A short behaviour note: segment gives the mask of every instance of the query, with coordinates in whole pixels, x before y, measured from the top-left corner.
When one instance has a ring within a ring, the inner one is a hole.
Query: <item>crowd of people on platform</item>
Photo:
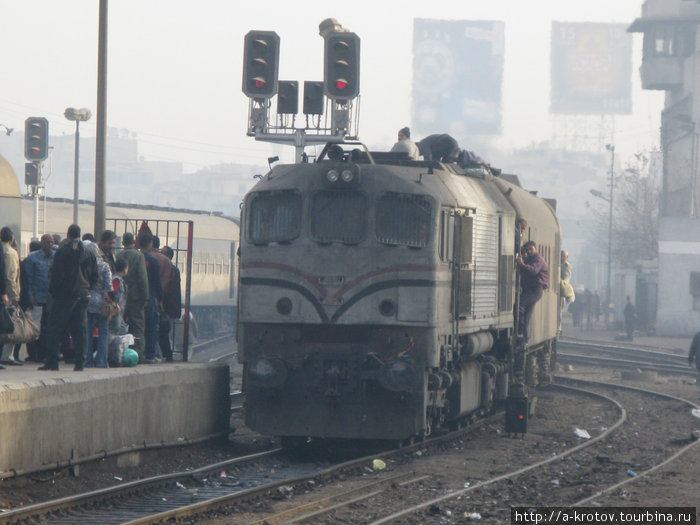
[[[160,247],[160,239],[144,229],[137,238],[129,231],[122,235],[123,249],[117,253],[117,234],[105,229],[98,242],[89,232],[81,236],[81,228],[74,223],[68,229],[66,239],[47,234],[29,244],[29,254],[20,262],[19,252],[12,229],[6,226],[0,229],[0,303],[6,307],[17,306],[39,319],[40,333],[38,340],[26,344],[27,361],[43,363],[39,370],[59,370],[59,360],[73,364],[76,372],[88,367],[106,368],[117,363],[109,361],[110,336],[132,335],[140,363],[173,362],[173,354],[169,336],[173,320],[180,318],[181,296],[180,271],[172,261],[174,253],[169,246]],[[20,356],[21,344],[0,344],[0,368],[23,365]]]

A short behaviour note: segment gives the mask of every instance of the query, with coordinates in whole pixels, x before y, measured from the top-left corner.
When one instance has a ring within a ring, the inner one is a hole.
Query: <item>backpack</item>
[[[181,295],[181,277],[179,267],[172,265],[171,281],[163,300],[163,309],[168,316],[173,319],[179,319],[181,315],[181,304],[182,300]]]

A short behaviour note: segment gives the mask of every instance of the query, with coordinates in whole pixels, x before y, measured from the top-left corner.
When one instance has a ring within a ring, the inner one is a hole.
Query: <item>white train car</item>
[[[117,235],[118,249],[121,249],[121,238],[125,230],[137,234],[145,221],[152,232],[160,237],[162,245],[171,246],[175,251],[174,260],[182,273],[183,301],[185,292],[188,237],[188,222],[192,222],[193,230],[191,285],[191,309],[196,318],[199,331],[205,333],[213,333],[235,329],[237,294],[237,274],[236,255],[239,237],[239,219],[207,212],[141,205],[109,203],[106,209],[106,228],[114,230]],[[69,225],[73,222],[73,202],[66,199],[48,199],[41,202],[38,225],[39,236],[45,233],[65,235]],[[34,201],[25,197],[22,202],[21,256],[26,256],[33,233]],[[92,231],[94,222],[94,203],[81,201],[79,209],[79,223],[84,234]]]

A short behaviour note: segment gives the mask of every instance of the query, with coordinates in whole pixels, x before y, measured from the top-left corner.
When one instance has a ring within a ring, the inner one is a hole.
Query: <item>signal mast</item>
[[[347,139],[357,139],[357,124],[359,120],[360,56],[360,39],[356,34],[345,29],[334,18],[323,20],[319,26],[319,34],[324,38],[324,81],[304,81],[303,107],[304,123],[297,126],[299,90],[299,81],[278,81],[280,38],[275,32],[254,30],[245,35],[242,91],[249,99],[248,124],[247,135],[261,141],[295,145],[295,163],[304,161],[304,149],[306,145],[343,141]],[[271,119],[272,99],[277,96],[276,118],[273,123]]]

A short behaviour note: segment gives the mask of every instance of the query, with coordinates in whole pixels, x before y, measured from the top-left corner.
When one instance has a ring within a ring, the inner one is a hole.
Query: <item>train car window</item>
[[[446,216],[448,212],[445,210],[441,210],[440,214],[439,223],[439,248],[438,246],[439,256],[440,260],[445,261],[446,259],[446,230],[447,220]]]
[[[338,191],[322,191],[313,195],[311,209],[311,237],[316,241],[323,243],[341,242],[347,244],[357,244],[365,238],[367,219],[367,199],[365,194],[360,192]]]
[[[424,247],[428,245],[431,213],[431,203],[425,196],[404,194],[386,194],[377,199],[376,210],[376,237],[379,242],[386,244],[416,247]]]
[[[301,195],[295,190],[260,192],[253,194],[250,205],[250,214],[248,224],[248,237],[255,244],[266,244],[272,242],[288,242],[297,238],[300,234],[301,216]]]

